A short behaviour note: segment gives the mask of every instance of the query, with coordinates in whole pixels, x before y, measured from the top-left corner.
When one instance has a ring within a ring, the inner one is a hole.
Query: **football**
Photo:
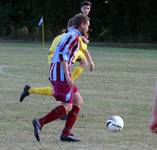
[[[108,130],[115,133],[121,131],[122,130],[124,126],[124,122],[122,118],[119,116],[115,116],[117,115],[111,117],[107,120],[106,125]]]

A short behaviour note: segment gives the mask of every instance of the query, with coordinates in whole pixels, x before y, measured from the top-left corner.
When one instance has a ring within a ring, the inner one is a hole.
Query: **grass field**
[[[49,45],[47,43],[46,48],[42,49],[40,44],[14,43],[0,43],[0,150],[36,150],[40,149],[49,150],[129,150],[155,150],[157,146],[157,135],[151,134],[148,128],[148,123],[150,114],[152,94],[154,84],[157,79],[157,50],[142,49],[97,47],[90,47],[90,48],[96,67],[95,71],[91,73],[86,70],[76,82],[76,83],[84,99],[84,105],[80,114],[80,116],[73,130],[74,133],[82,138],[82,142],[78,143],[64,143],[59,140],[60,133],[64,125],[63,121],[59,120],[49,124],[43,128],[41,135],[42,145],[39,145],[36,141],[33,135],[33,128],[31,123],[32,119],[39,117],[46,113],[56,106],[57,104],[53,98],[45,96],[33,95],[27,97],[23,103],[19,103],[19,97],[25,84],[29,84],[32,86],[49,86],[48,76],[47,53]],[[124,119],[125,127],[120,133],[112,133],[108,131],[105,126],[105,122],[109,116],[114,115],[114,114],[119,115]]]

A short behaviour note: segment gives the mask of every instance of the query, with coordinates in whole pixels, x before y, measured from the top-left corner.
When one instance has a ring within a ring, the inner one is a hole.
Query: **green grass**
[[[151,108],[152,93],[154,84],[157,79],[157,50],[120,48],[98,47],[89,47],[95,63],[96,69],[92,74],[86,70],[76,82],[77,85],[81,94],[84,99],[84,105],[81,111],[80,116],[73,130],[74,133],[82,138],[82,143],[62,143],[59,139],[60,133],[64,125],[63,121],[59,120],[49,124],[43,128],[41,134],[42,146],[38,145],[33,135],[33,128],[31,122],[33,118],[42,116],[56,106],[57,104],[54,99],[46,96],[32,95],[26,98],[26,100],[22,103],[19,102],[19,97],[24,85],[28,83],[32,86],[49,86],[48,75],[47,55],[49,46],[47,43],[46,48],[42,49],[40,44],[22,43],[0,43],[0,67],[5,66],[0,72],[0,150],[36,150],[40,149],[49,150],[103,150],[155,150],[157,146],[156,137],[157,136],[149,132],[148,124]],[[108,131],[105,126],[105,123],[108,117],[115,114],[121,116],[124,120],[125,125],[123,130],[120,132],[115,134]]]

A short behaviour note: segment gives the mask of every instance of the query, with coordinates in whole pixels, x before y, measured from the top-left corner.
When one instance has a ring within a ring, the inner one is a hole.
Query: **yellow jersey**
[[[48,64],[52,63],[51,62],[51,59],[53,55],[53,53],[59,43],[61,39],[65,33],[62,34],[57,36],[56,36],[52,42],[52,43],[49,49],[48,60]]]

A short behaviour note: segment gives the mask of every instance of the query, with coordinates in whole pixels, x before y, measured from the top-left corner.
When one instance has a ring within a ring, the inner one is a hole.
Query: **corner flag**
[[[38,26],[41,26],[43,23],[43,17],[41,17],[39,21]]]
[[[42,26],[42,45],[44,49],[44,21],[43,16],[42,16],[39,21],[38,24],[38,26]]]

